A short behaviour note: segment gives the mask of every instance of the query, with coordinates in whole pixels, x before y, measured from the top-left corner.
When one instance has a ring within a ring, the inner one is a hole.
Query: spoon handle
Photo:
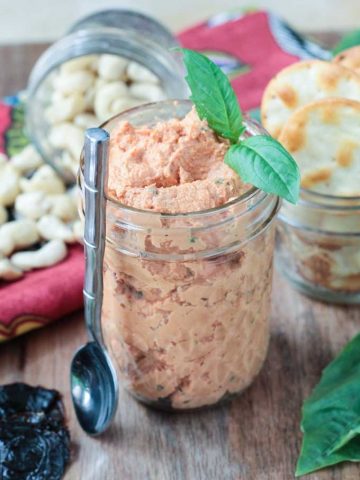
[[[85,134],[84,157],[85,227],[84,237],[85,253],[85,280],[83,293],[84,299],[85,320],[90,336],[94,339],[102,343],[101,326],[101,314],[103,291],[102,273],[105,239],[105,201],[104,187],[106,174],[109,134],[104,130],[100,128],[92,128],[87,130]]]

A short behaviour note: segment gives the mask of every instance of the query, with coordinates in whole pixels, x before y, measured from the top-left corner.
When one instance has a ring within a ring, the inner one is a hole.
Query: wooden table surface
[[[287,480],[294,479],[294,470],[301,443],[299,428],[301,404],[318,381],[321,371],[340,349],[360,328],[360,308],[331,306],[310,300],[294,291],[281,277],[275,274],[274,283],[272,317],[272,338],[268,357],[261,373],[251,387],[240,397],[223,406],[196,413],[166,414],[153,411],[140,405],[125,392],[121,392],[119,407],[115,423],[106,435],[96,439],[87,437],[79,428],[71,404],[69,388],[69,367],[73,353],[86,339],[82,313],[75,314],[43,329],[28,334],[0,347],[0,373],[1,383],[20,381],[58,389],[64,396],[73,445],[73,456],[71,465],[65,476],[66,480]],[[0,47],[0,95],[9,94],[23,88],[32,65],[45,46],[40,44]],[[360,476],[360,465],[348,464],[308,476],[309,480],[358,480]]]

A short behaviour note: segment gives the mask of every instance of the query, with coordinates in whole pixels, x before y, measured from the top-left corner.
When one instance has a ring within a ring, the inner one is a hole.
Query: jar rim
[[[352,196],[334,195],[318,192],[308,189],[304,188],[300,188],[300,196],[297,205],[302,206],[314,208],[319,208],[333,210],[355,210],[360,209],[360,196]]]
[[[254,186],[252,186],[241,195],[219,206],[201,210],[197,210],[189,212],[174,213],[160,212],[151,210],[141,209],[129,206],[113,198],[106,195],[106,199],[113,204],[118,206],[125,211],[134,214],[149,214],[154,218],[158,217],[165,218],[188,218],[189,216],[198,218],[208,216],[226,211],[231,207],[245,204],[249,201],[257,197],[259,197],[254,207],[259,203],[272,195],[265,192]],[[152,108],[157,105],[164,106],[173,104],[180,105],[194,105],[190,100],[176,99],[178,100],[165,100],[157,102],[153,102],[134,107],[112,117],[99,126],[101,128],[106,129],[106,125],[117,118],[121,117],[126,114],[139,111],[148,108]],[[257,122],[251,119],[246,116],[244,122],[247,128],[257,129],[262,128]],[[82,175],[84,161],[82,152],[80,163],[80,167],[79,171]]]
[[[168,28],[155,18],[142,12],[136,10],[132,10],[128,8],[108,8],[108,9],[96,11],[82,17],[73,24],[68,31],[67,34],[73,33],[77,31],[89,29],[89,23],[93,29],[93,25],[99,28],[118,28],[119,26],[114,23],[114,19],[123,21],[122,22],[121,28],[131,31],[128,25],[133,26],[134,22],[138,22],[140,20],[158,29],[164,35],[168,37],[168,40],[176,46],[178,43],[172,33]],[[110,16],[110,23],[107,22]]]
[[[198,217],[205,216],[226,211],[230,207],[243,204],[257,196],[257,194],[261,193],[265,194],[259,199],[259,202],[264,200],[269,195],[255,187],[252,187],[243,194],[219,206],[207,209],[178,213],[171,213],[154,211],[152,210],[140,209],[126,205],[110,197],[106,196],[107,201],[110,201],[112,204],[117,205],[125,211],[135,214],[148,214],[154,217],[169,218],[175,218]]]

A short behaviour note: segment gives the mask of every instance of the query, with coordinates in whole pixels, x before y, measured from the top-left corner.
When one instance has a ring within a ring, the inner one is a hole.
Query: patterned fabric
[[[204,22],[181,33],[179,39],[182,45],[205,53],[228,74],[243,109],[252,110],[253,117],[258,118],[258,109],[263,90],[270,79],[282,68],[302,58],[328,58],[330,54],[317,45],[302,38],[280,19],[271,13],[249,10],[222,13]],[[66,259],[55,267],[29,272],[20,280],[10,283],[0,283],[0,341],[7,340],[60,318],[82,307],[82,292],[84,268],[82,246],[72,246]],[[28,141],[24,133],[24,105],[21,95],[4,98],[0,106],[0,151],[13,155],[22,149]]]
[[[50,268],[34,271],[27,273],[20,279],[14,282],[0,282],[0,342],[7,340],[31,330],[43,326],[72,312],[82,307],[82,289],[84,272],[83,249],[80,245],[70,246],[68,256],[63,262]],[[4,98],[0,105],[0,151],[12,156],[22,150],[28,143],[24,130],[24,105],[23,96],[21,94]]]
[[[244,110],[256,109],[259,105],[264,88],[270,80],[280,69],[300,59],[311,58],[329,58],[329,53],[317,45],[302,38],[278,17],[271,13],[260,11],[252,11],[247,13],[239,12],[224,13],[216,16],[207,21],[185,31],[179,35],[180,42],[187,47],[198,50],[206,54],[228,74],[239,99],[241,105]]]

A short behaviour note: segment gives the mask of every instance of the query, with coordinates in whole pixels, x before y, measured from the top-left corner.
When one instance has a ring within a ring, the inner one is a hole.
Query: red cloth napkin
[[[209,57],[216,61],[220,51],[227,54],[223,61],[234,59],[233,64],[234,69],[242,67],[244,73],[236,76],[231,82],[238,96],[242,109],[248,110],[259,106],[263,90],[271,78],[283,67],[298,60],[297,56],[292,55],[281,49],[271,32],[268,13],[259,12],[212,27],[211,24],[201,24],[187,30],[179,35],[180,42],[186,47],[209,54]],[[221,65],[222,58],[218,57]],[[239,66],[235,67],[237,62]]]
[[[28,273],[18,281],[9,283],[1,287],[0,292],[0,340],[5,340],[47,324],[81,307],[82,303],[82,288],[84,273],[83,248],[79,245],[70,246],[68,257],[62,262],[50,268],[37,270]]]
[[[178,37],[182,45],[205,53],[229,75],[243,109],[248,110],[259,106],[263,90],[268,82],[281,68],[302,58],[321,57],[326,59],[327,53],[319,47],[300,38],[276,16],[262,11],[249,14],[221,14],[181,33]],[[82,307],[82,294],[84,266],[82,247],[75,246],[70,248],[68,257],[62,262],[54,267],[27,273],[22,279],[12,283],[0,283],[0,342],[46,324]],[[10,131],[19,128],[19,98],[11,97],[0,103],[0,151],[5,151],[11,154],[12,142],[15,135],[9,135]]]

